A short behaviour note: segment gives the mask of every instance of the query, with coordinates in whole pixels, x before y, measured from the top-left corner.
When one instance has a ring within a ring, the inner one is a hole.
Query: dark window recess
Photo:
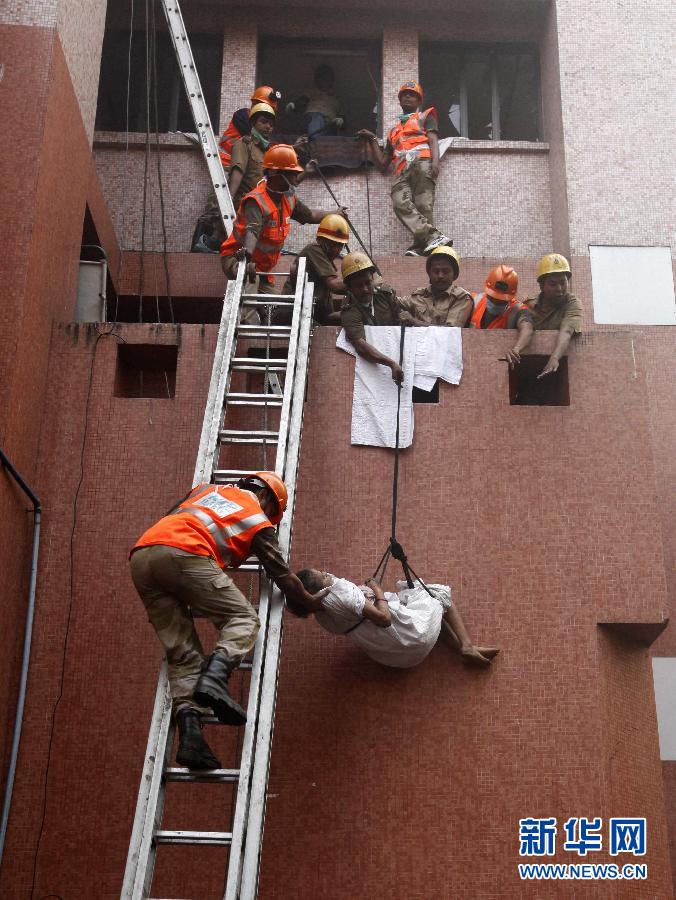
[[[443,138],[460,136],[475,140],[510,140],[537,141],[541,139],[539,60],[536,48],[526,45],[496,46],[430,42],[420,46],[420,76],[425,92],[425,106],[435,106],[439,116],[439,136]]]
[[[438,378],[430,392],[414,387],[412,389],[412,402],[414,403],[439,404],[439,382]]]
[[[146,38],[143,32],[134,30],[131,45],[131,66],[128,65],[129,51],[129,31],[108,28],[104,34],[95,129],[101,131],[123,132],[127,130],[127,78],[129,72],[129,132],[146,132]],[[155,65],[157,72],[157,130],[162,133],[177,131],[195,132],[195,127],[186,97],[172,43],[167,33],[158,32]],[[223,39],[219,34],[192,34],[189,39],[212,123],[218,123]],[[155,132],[155,85],[151,55],[149,92],[150,100],[150,131]]]
[[[522,362],[513,370],[509,374],[510,405],[570,406],[568,374],[568,359],[564,356],[560,361],[558,371],[538,380],[538,375],[542,372],[549,358],[545,355],[532,355],[522,357]]]
[[[148,344],[118,344],[118,351],[114,396],[129,398],[147,398],[170,399],[174,397],[175,393],[178,347],[174,345]]]

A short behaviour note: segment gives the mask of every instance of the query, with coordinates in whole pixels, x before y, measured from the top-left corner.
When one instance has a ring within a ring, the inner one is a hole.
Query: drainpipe
[[[4,453],[0,449],[0,462],[32,502],[34,513],[34,522],[28,604],[27,608],[22,662],[9,769],[4,793],[0,834],[0,867],[3,857],[5,840],[11,804],[23,719],[31,646],[34,613],[41,516],[42,508],[38,498],[14,467]]]

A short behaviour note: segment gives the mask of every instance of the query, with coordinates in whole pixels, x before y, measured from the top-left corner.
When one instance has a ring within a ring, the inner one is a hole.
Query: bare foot
[[[481,655],[490,660],[491,660],[500,653],[500,648],[484,647],[477,647],[477,649]]]
[[[470,665],[475,665],[486,668],[490,665],[491,660],[482,654],[478,648],[472,645],[461,649],[461,655],[464,663]]]

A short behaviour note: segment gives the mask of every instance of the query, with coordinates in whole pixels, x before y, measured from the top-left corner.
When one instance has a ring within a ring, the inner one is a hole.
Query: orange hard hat
[[[269,148],[265,153],[263,159],[263,168],[281,171],[288,171],[303,172],[304,170],[299,164],[296,152],[292,146],[287,144],[278,144]]]
[[[273,494],[277,501],[278,508],[276,513],[269,517],[273,525],[277,525],[281,520],[287,505],[288,498],[288,494],[286,486],[283,480],[277,473],[270,471],[261,471],[255,473],[251,478],[263,482]]]
[[[491,269],[484,283],[484,290],[492,299],[503,302],[507,302],[513,299],[516,295],[518,287],[518,276],[516,271],[512,268],[503,264],[501,264]]]
[[[276,111],[278,102],[281,100],[281,93],[277,90],[270,86],[266,85],[264,86],[256,87],[250,98],[250,103],[268,103]]]
[[[419,97],[422,103],[424,96],[423,88],[419,83],[411,81],[407,81],[400,86],[398,93],[398,97],[405,91],[410,91],[416,93]]]

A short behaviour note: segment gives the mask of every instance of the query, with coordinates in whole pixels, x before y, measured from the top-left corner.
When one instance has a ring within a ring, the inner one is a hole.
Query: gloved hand
[[[288,103],[287,104],[285,108],[285,111],[287,114],[295,111],[295,104],[293,101]]]
[[[344,126],[345,122],[344,118],[340,117],[336,117],[333,121],[333,122],[338,129],[342,128]]]

